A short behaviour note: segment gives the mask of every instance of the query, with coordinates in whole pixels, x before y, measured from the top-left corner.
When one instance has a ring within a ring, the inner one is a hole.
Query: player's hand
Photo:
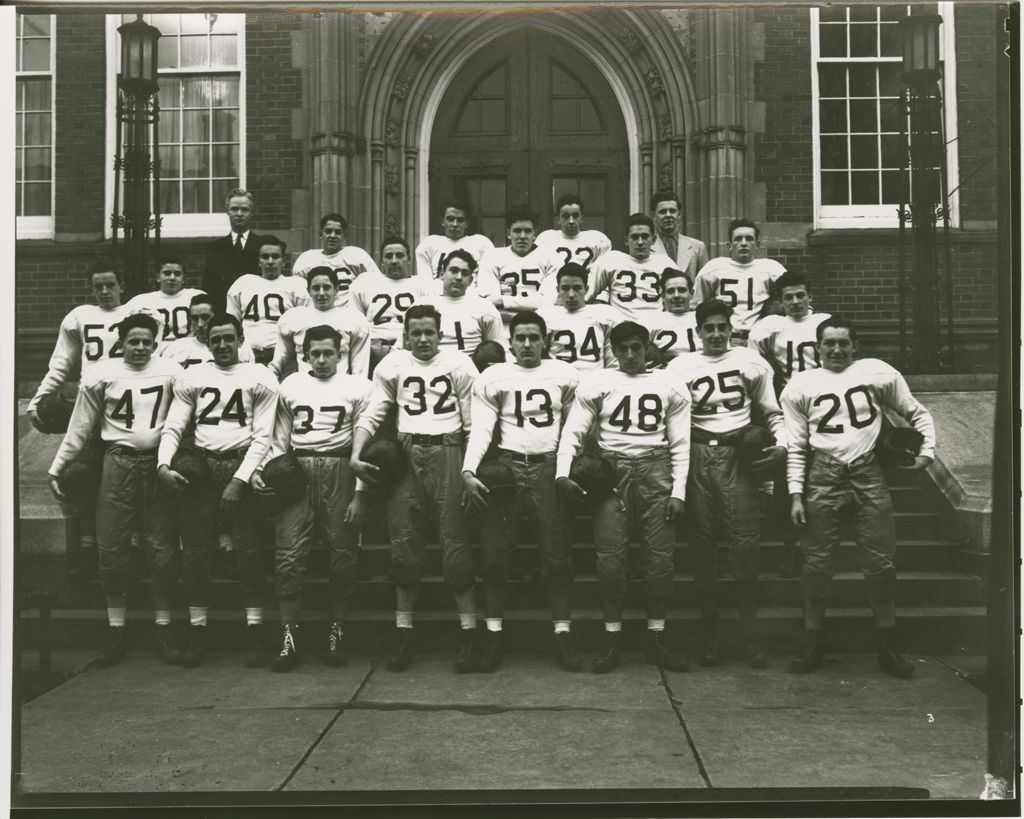
[[[61,501],[65,501],[68,499],[61,489],[58,478],[48,474],[47,480],[50,490],[57,500]]]
[[[665,518],[668,521],[678,521],[683,519],[685,515],[685,501],[674,497],[670,497],[667,504]]]
[[[220,505],[220,509],[222,513],[230,518],[233,516],[237,506],[241,499],[245,483],[236,477],[232,477],[225,488],[223,492]]]
[[[791,510],[790,514],[792,523],[798,527],[803,527],[806,523],[806,512],[802,496],[794,495],[791,498]]]
[[[158,468],[157,475],[167,486],[176,491],[183,491],[189,484],[189,480],[179,473],[173,470],[168,465],[162,465]]]
[[[380,475],[380,468],[373,464],[352,458],[350,461],[350,465],[354,473],[361,479],[368,484],[377,487],[381,486]]]
[[[905,471],[918,471],[922,470],[932,463],[933,459],[930,457],[920,455],[915,457],[913,464],[907,465],[900,465],[898,468]]]
[[[39,432],[45,432],[42,422],[39,418],[36,409],[29,409],[27,412],[27,416],[29,417],[31,425]]]
[[[255,471],[250,480],[250,484],[256,493],[265,494],[270,494],[272,491],[265,483],[262,477],[262,471]]]
[[[766,447],[762,451],[762,457],[752,462],[751,467],[756,471],[769,471],[785,462],[787,451],[785,447],[777,446]]]
[[[556,488],[564,494],[568,499],[579,502],[585,501],[587,497],[586,491],[577,483],[568,477],[561,477],[556,479]]]
[[[364,511],[364,503],[363,492],[356,492],[352,500],[346,509],[344,518],[344,522],[351,525],[356,525],[362,522]]]
[[[487,505],[487,496],[490,490],[471,472],[465,471],[461,474],[464,487],[463,504],[464,507],[479,510],[485,509]]]

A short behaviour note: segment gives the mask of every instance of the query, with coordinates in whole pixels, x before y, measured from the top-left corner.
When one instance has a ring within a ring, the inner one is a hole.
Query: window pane
[[[232,78],[214,77],[210,79],[210,91],[212,99],[212,104],[216,107],[237,107],[239,104],[239,80],[236,76]]]
[[[876,95],[876,67],[872,65],[849,65],[849,75],[850,97],[872,97]]]
[[[158,96],[162,109],[173,108],[180,108],[181,81],[178,78],[172,77],[158,77]]]
[[[577,83],[574,80],[565,70],[555,63],[551,63],[552,94],[563,96],[575,96]]]
[[[837,100],[835,101],[821,101],[820,106],[820,129],[822,133],[847,133],[847,104],[845,100]]]
[[[872,22],[877,19],[877,11],[875,6],[865,5],[854,5],[850,7],[850,18],[851,22],[862,22],[867,21]]]
[[[24,117],[24,145],[49,145],[51,141],[50,114],[26,114]]]
[[[900,180],[901,175],[899,171],[882,171],[882,199],[883,203],[898,203],[909,198],[905,189],[901,189]]]
[[[480,102],[481,130],[485,132],[502,132],[506,131],[506,113],[504,100],[485,100]]]
[[[904,141],[899,135],[887,136],[883,135],[881,138],[881,166],[889,168],[900,168],[904,152]]]
[[[597,131],[601,130],[601,124],[594,104],[588,99],[582,99],[580,102],[580,129],[586,131]]]
[[[901,46],[900,33],[898,25],[892,24],[880,25],[880,36],[881,40],[880,49],[880,55],[884,57],[901,57]]]
[[[480,206],[481,212],[499,213],[505,209],[506,181],[502,178],[481,180],[479,186]]]
[[[209,176],[209,147],[204,145],[202,146],[184,146],[182,150],[183,176],[188,177],[192,177]]]
[[[35,149],[24,149],[24,178],[28,180],[49,180],[51,176],[50,160],[51,154],[49,148]]]
[[[154,14],[149,17],[149,23],[159,29],[164,36],[169,38],[176,36],[179,32],[179,14]],[[126,15],[131,18],[133,15]],[[130,20],[124,22],[130,22]]]
[[[23,216],[43,216],[50,215],[50,209],[51,187],[49,182],[43,183],[23,183],[24,199]]]
[[[215,145],[212,149],[213,159],[212,176],[219,177],[233,177],[239,175],[238,161],[239,153],[239,147],[236,145]]]
[[[21,70],[30,71],[48,71],[50,66],[49,45],[49,39],[28,39],[22,41],[22,63]]]
[[[880,204],[878,172],[859,172],[853,171],[851,175],[851,204]]]
[[[215,35],[211,37],[211,64],[214,66],[233,66],[237,65],[237,35],[233,34],[226,35]]]
[[[159,125],[159,138],[161,143],[176,143],[181,141],[180,126],[180,112],[171,108],[170,110],[161,110]]]
[[[23,111],[51,111],[51,82],[49,78],[23,78],[18,81],[23,89]]]
[[[15,126],[16,130],[16,146],[20,146],[24,143],[23,134],[24,116],[19,113],[16,116],[16,122]]]
[[[481,82],[477,92],[481,96],[506,96],[506,67],[504,63],[495,69]]]
[[[20,181],[22,178],[23,154],[23,150],[21,148],[17,148],[15,152],[16,164],[16,181]]]
[[[206,14],[183,14],[178,15],[182,34],[207,34],[210,29],[210,21]]]
[[[822,185],[822,205],[844,205],[849,204],[847,176],[846,172],[823,172],[821,175]]]
[[[212,123],[213,129],[212,138],[214,142],[239,142],[238,112],[231,110],[214,110]]]
[[[898,97],[902,96],[901,79],[902,68],[900,63],[895,63],[891,64],[879,64],[880,95],[883,97]]]
[[[181,36],[181,67],[204,67],[209,65],[209,42],[207,36]]]
[[[877,27],[873,25],[850,25],[850,57],[877,57]]]
[[[178,38],[171,36],[162,36],[158,41],[158,69],[173,68],[178,68]]]
[[[823,22],[846,22],[846,7],[839,5],[824,6],[820,10],[820,15],[819,19]]]
[[[161,166],[160,171],[163,180],[180,178],[180,161],[179,154],[181,149],[177,146],[161,146],[160,151]]]
[[[820,37],[820,53],[821,57],[847,57],[846,40],[847,27],[844,25],[822,25],[819,27]]]
[[[901,127],[901,116],[903,116],[903,106],[901,102],[897,100],[882,100],[880,103],[881,125],[881,131],[899,132]]]
[[[208,108],[210,104],[211,88],[211,82],[209,78],[190,78],[182,81],[184,96],[184,108]]]
[[[561,100],[551,99],[551,127],[553,131],[577,131],[577,105],[575,99],[568,100],[564,99]]]
[[[876,100],[850,100],[850,132],[877,132],[877,119]]]
[[[26,37],[39,36],[48,36],[50,33],[50,16],[46,14],[41,15],[23,14],[19,16],[22,22],[22,36]]]
[[[180,213],[179,183],[177,181],[162,183],[160,187],[161,213]]]
[[[847,138],[842,136],[836,137],[822,136],[821,141],[821,167],[829,169],[848,169]]]
[[[480,101],[471,99],[465,103],[456,128],[456,132],[471,133],[477,133],[480,129]]]
[[[821,97],[827,98],[846,97],[846,67],[841,65],[826,65],[819,65],[819,92]]]
[[[880,19],[883,21],[897,21],[902,19],[907,16],[907,9],[906,5],[885,5],[880,7]]]
[[[210,183],[206,181],[199,181],[193,182],[187,181],[182,184],[182,205],[181,212],[188,213],[211,212],[209,198]]]
[[[851,168],[878,168],[878,149],[877,138],[873,136],[850,136]]]
[[[183,142],[209,142],[209,115],[207,111],[185,111],[183,114]]]
[[[214,210],[218,209],[221,203],[225,201],[228,192],[239,187],[239,178],[229,178],[231,179],[215,180],[212,183],[212,205]]]
[[[606,213],[606,180],[602,177],[592,178],[583,178],[580,183],[581,197],[587,206],[587,211],[588,215],[592,213]]]

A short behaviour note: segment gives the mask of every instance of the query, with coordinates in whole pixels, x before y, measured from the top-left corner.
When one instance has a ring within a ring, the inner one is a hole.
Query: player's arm
[[[600,396],[591,394],[590,390],[577,389],[576,394],[560,436],[556,457],[556,485],[567,495],[578,500],[586,498],[586,492],[569,477],[573,460],[581,449],[584,439],[598,418],[600,407]]]
[[[773,352],[774,342],[774,333],[771,329],[764,326],[764,319],[755,322],[751,329],[748,337],[747,346],[760,356],[772,369],[774,374],[781,377],[783,374],[781,365],[776,359]]]
[[[716,297],[717,293],[717,277],[712,269],[710,270],[707,264],[698,273],[694,281],[694,296],[692,302],[693,308],[702,303]]]
[[[274,348],[274,355],[269,367],[277,379],[281,379],[283,373],[291,366],[295,364],[296,354],[293,334],[282,316],[282,320],[277,323],[277,341]]]
[[[381,274],[381,272],[378,266],[370,254],[361,248],[354,248],[359,251],[356,255],[358,261],[364,268],[363,272],[371,272]]]
[[[665,412],[666,434],[670,459],[672,480],[671,496],[665,514],[666,520],[681,520],[685,512],[686,487],[689,468],[690,454],[691,402],[689,391],[684,389],[674,389],[667,395]]]
[[[95,431],[102,414],[104,399],[104,387],[101,381],[81,384],[66,433],[50,467],[48,474],[48,483],[51,490],[58,500],[66,500],[58,482],[68,464],[84,450]]]
[[[805,398],[789,384],[782,392],[781,403],[787,434],[787,481],[791,502],[791,519],[796,526],[803,526],[806,522],[806,513],[804,505],[804,489],[807,465],[807,458],[810,447],[809,438],[809,424]]]
[[[183,377],[179,376],[172,383],[172,399],[161,435],[158,450],[158,476],[173,489],[184,489],[189,483],[184,476],[170,468],[170,463],[178,449],[183,435],[194,415],[196,404],[196,391],[185,384]]]
[[[610,239],[605,234],[601,233],[599,241],[595,244],[595,259],[599,258],[612,249],[612,245]]]
[[[371,329],[368,321],[360,315],[357,321],[353,322],[353,328],[350,334],[348,357],[349,361],[348,368],[350,374],[364,378],[368,378],[369,374],[370,350],[370,337]]]
[[[236,282],[229,289],[226,296],[225,309],[227,313],[233,316],[241,322],[242,320],[242,313],[241,298]]]
[[[82,340],[77,323],[70,314],[61,322],[56,343],[48,364],[48,369],[35,394],[28,405],[27,412],[33,425],[37,427],[36,410],[39,402],[43,397],[56,391],[67,382],[72,372],[80,365],[82,352]]]
[[[472,410],[473,388],[479,372],[467,357],[463,356],[465,361],[460,363],[452,372],[453,384],[459,406],[463,433],[468,434],[473,426]]]
[[[417,247],[415,251],[416,273],[423,281],[428,281],[434,279],[434,272],[432,268],[431,250],[430,246],[429,239],[424,239]]]
[[[480,321],[481,341],[493,341],[507,347],[508,340],[501,316],[497,309],[492,304],[488,304],[486,309],[482,315]]]
[[[882,401],[912,425],[923,437],[921,449],[913,465],[904,468],[915,470],[924,468],[934,460],[936,440],[934,421],[930,413],[912,394],[903,376],[894,370],[881,392]]]
[[[290,402],[283,396],[279,396],[269,448],[260,464],[253,473],[250,482],[254,489],[259,492],[268,491],[262,477],[262,471],[267,462],[289,451],[294,416]]]
[[[500,269],[490,254],[486,254],[481,260],[476,275],[476,289],[479,296],[489,301],[496,309],[503,300],[499,277]]]
[[[606,267],[602,260],[593,264],[589,270],[588,285],[586,296],[586,302],[591,303],[595,302],[600,294],[607,289],[611,281],[611,277],[612,271]]]
[[[360,278],[357,278],[351,285],[349,289],[349,306],[365,318],[367,318],[368,306],[368,300],[367,296],[364,292],[366,286],[360,287]]]
[[[462,468],[462,478],[464,486],[464,505],[480,509],[484,508],[489,491],[477,477],[475,473],[493,439],[494,428],[499,416],[500,395],[492,384],[484,382],[481,378],[473,389],[471,429]]]
[[[560,418],[561,418],[561,427],[563,430],[575,398],[576,391],[579,381],[579,373],[573,368],[571,377],[562,387],[561,403],[562,403]]]
[[[362,520],[366,502],[366,483],[357,474],[355,484],[355,491],[351,502],[346,510],[345,523],[356,524]],[[352,399],[351,422],[353,426],[353,453],[357,424],[369,407],[373,390],[372,384],[367,380],[362,391]]]
[[[253,388],[253,404],[252,437],[247,452],[233,477],[243,485],[249,482],[255,470],[263,461],[271,442],[279,397],[276,384],[259,382]]]
[[[386,358],[374,371],[372,392],[368,400],[367,408],[361,413],[358,422],[354,425],[352,450],[350,464],[358,479],[374,484],[379,467],[360,460],[363,450],[385,419],[390,408],[397,401],[397,373],[391,373]]]
[[[766,421],[777,443],[773,446],[765,448],[763,457],[752,464],[756,469],[768,468],[780,463],[786,458],[787,444],[786,429],[781,409],[775,396],[772,380],[772,371],[765,363],[758,361],[747,377],[748,387],[753,404]]]

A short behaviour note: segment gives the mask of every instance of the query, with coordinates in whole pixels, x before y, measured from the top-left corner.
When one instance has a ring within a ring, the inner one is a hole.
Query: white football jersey
[[[370,324],[363,315],[350,307],[336,307],[323,311],[311,305],[301,305],[288,310],[277,323],[278,338],[270,368],[279,379],[284,371],[295,363],[299,372],[309,372],[311,368],[302,351],[307,330],[318,325],[329,325],[341,333],[341,341],[339,370],[368,379],[370,347]]]
[[[146,312],[152,315],[161,324],[162,330],[161,337],[157,339],[158,343],[182,338],[188,335],[190,328],[189,308],[192,297],[204,294],[203,290],[192,288],[184,288],[174,294],[168,295],[159,290],[138,295],[131,299],[125,306],[128,313]]]
[[[575,368],[560,361],[542,360],[537,367],[524,367],[514,362],[501,363],[491,366],[478,377],[473,392],[472,425],[462,470],[475,472],[493,439],[496,421],[501,448],[519,453],[538,454],[556,451],[563,422],[573,399],[579,376]]]
[[[471,391],[478,372],[467,355],[453,350],[439,351],[430,361],[420,361],[407,350],[394,350],[375,367],[373,378],[374,391],[370,407],[357,424],[357,428],[365,429],[372,435],[383,421],[391,404],[397,405],[397,428],[400,433],[435,435],[469,430],[471,421]]]
[[[68,429],[49,471],[50,475],[59,475],[71,460],[83,451],[99,425],[100,438],[105,444],[124,446],[140,450],[154,450],[158,445],[172,397],[172,383],[183,372],[175,362],[152,357],[144,368],[132,368],[122,360],[107,360],[94,367],[83,377]]]
[[[292,267],[292,274],[306,282],[309,271],[316,267],[324,266],[332,269],[337,273],[338,285],[335,306],[341,307],[348,304],[350,286],[357,277],[367,272],[381,273],[378,266],[369,254],[361,248],[349,245],[332,254],[326,254],[318,248],[305,251],[298,257]]]
[[[355,423],[368,406],[373,386],[367,378],[338,372],[331,378],[319,379],[306,372],[298,372],[290,375],[281,382],[272,441],[263,463],[292,449],[313,450],[323,452],[351,447]]]
[[[784,427],[779,406],[773,389],[771,368],[762,358],[747,347],[730,348],[722,355],[712,356],[701,353],[685,353],[672,360],[664,372],[684,381],[692,396],[692,422],[694,426],[710,434],[724,434],[735,431],[751,423],[752,409],[756,406],[761,414],[766,418],[779,446],[785,446]]]
[[[76,368],[80,368],[82,378],[86,375],[91,367],[104,360],[123,358],[123,353],[117,330],[119,323],[128,313],[125,304],[107,311],[95,304],[77,306],[69,312],[62,321],[58,333],[58,338],[48,364],[48,369],[27,409],[34,410],[44,396],[55,392],[72,378]]]
[[[561,265],[574,262],[588,269],[594,260],[611,250],[611,243],[607,236],[598,230],[582,230],[573,238],[566,237],[560,230],[550,229],[542,232],[536,239],[536,245],[554,250],[560,257]]]
[[[253,274],[247,274],[240,277],[229,286],[226,304],[227,312],[241,321],[245,338],[254,350],[272,349],[277,342],[277,323],[285,312],[293,307],[307,303],[308,299],[304,279],[287,276],[280,276],[272,280]]]
[[[495,341],[507,347],[507,338],[500,313],[491,302],[468,292],[465,296],[455,298],[442,295],[424,296],[419,303],[433,305],[441,315],[441,332],[440,345],[441,349],[453,349],[471,355],[478,345],[484,340]],[[402,347],[402,340],[397,343]]]
[[[661,254],[652,254],[642,262],[623,252],[612,250],[598,259],[591,267],[587,298],[589,302],[608,289],[610,296],[609,304],[619,312],[623,320],[631,320],[643,324],[647,322],[652,311],[662,311],[660,280],[663,270],[675,265],[668,257]]]
[[[786,272],[786,268],[775,260],[763,258],[742,264],[727,257],[719,257],[709,261],[699,272],[694,283],[693,307],[711,299],[720,299],[733,307],[732,326],[734,330],[749,331],[769,298],[772,283]]]
[[[690,397],[685,387],[662,370],[633,375],[610,369],[602,369],[586,374],[579,384],[559,442],[557,460],[557,477],[568,477],[574,457],[581,451],[586,436],[596,425],[598,432],[598,444],[603,449],[630,456],[643,455],[659,448],[667,448],[670,456],[672,481],[671,496],[684,501],[689,463],[690,422]]]
[[[211,363],[215,360],[208,346],[193,336],[187,336],[159,346],[156,351],[159,356],[173,361],[185,369],[196,364]],[[251,346],[244,340],[239,347],[239,363],[250,363],[254,361],[254,356]]]
[[[356,279],[350,290],[350,307],[365,316],[371,324],[371,339],[397,342],[403,334],[403,322],[405,311],[425,295],[425,284],[419,276],[412,276],[401,279],[394,279],[382,274],[369,272]]]
[[[554,304],[557,298],[556,274],[562,265],[560,257],[551,249],[535,246],[524,256],[517,256],[510,247],[494,249],[485,254],[480,263],[476,278],[477,293],[483,298],[502,297],[504,307],[500,310],[503,321],[507,324],[517,311],[534,310],[548,304]]]
[[[691,310],[679,315],[664,311],[658,313],[644,314],[645,324],[650,332],[651,342],[670,360],[682,354],[702,351],[702,341],[697,331],[695,313]]]
[[[581,372],[616,365],[610,350],[608,339],[611,328],[621,321],[621,315],[607,304],[588,304],[573,313],[560,305],[547,305],[536,312],[545,320],[549,335],[549,356],[571,365]]]
[[[439,276],[444,263],[450,253],[458,248],[468,251],[479,264],[485,253],[493,249],[495,245],[483,234],[471,234],[454,241],[443,235],[431,234],[421,241],[415,250],[416,266],[416,273],[425,283]]]
[[[789,438],[787,477],[790,493],[804,493],[808,451],[822,452],[844,463],[850,463],[874,448],[881,430],[883,409],[887,407],[899,414],[925,437],[920,455],[933,458],[936,440],[933,420],[928,410],[913,397],[903,376],[887,363],[877,359],[856,360],[840,374],[823,368],[796,372],[782,393],[781,402]]]
[[[184,371],[173,383],[174,397],[160,440],[158,456],[159,465],[169,465],[187,428],[193,424],[195,443],[199,448],[220,452],[243,448],[248,450],[234,477],[247,483],[254,470],[262,461],[269,443],[273,427],[277,401],[277,383],[269,369],[260,364],[239,364],[224,368],[211,364],[198,364]]]
[[[787,383],[794,373],[821,367],[816,331],[819,324],[831,316],[827,313],[810,313],[799,321],[788,316],[771,315],[757,321],[750,330],[748,346],[769,362],[780,378],[783,386]]]

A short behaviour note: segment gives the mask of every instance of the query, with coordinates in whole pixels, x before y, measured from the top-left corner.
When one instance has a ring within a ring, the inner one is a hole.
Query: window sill
[[[829,228],[812,230],[807,237],[808,246],[857,245],[898,244],[900,240],[900,229],[895,228]],[[961,228],[950,228],[950,240],[956,244],[989,243],[996,240],[996,230],[965,230]],[[942,229],[940,225],[936,233],[937,241],[942,241]],[[909,223],[906,230],[908,242],[913,230]]]

